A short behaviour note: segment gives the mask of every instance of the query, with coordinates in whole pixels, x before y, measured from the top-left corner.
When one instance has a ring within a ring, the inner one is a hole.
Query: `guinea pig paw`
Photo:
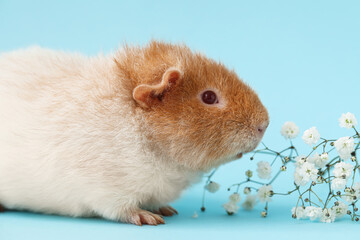
[[[132,213],[129,219],[129,222],[136,225],[141,226],[144,224],[150,225],[154,225],[163,224],[165,223],[164,219],[160,215],[144,210],[139,210],[137,211]]]
[[[178,214],[177,210],[170,206],[166,206],[159,208],[159,210],[155,212],[157,212],[163,216],[173,216],[174,214]]]

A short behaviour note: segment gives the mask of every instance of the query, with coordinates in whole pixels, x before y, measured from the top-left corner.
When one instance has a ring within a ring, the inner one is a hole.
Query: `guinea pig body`
[[[253,91],[220,65],[192,52],[187,47],[153,42],[144,48],[126,47],[114,55],[108,56],[89,57],[44,49],[37,47],[3,54],[0,58],[0,204],[9,209],[20,209],[74,216],[100,216],[111,220],[127,222],[140,225],[165,223],[160,215],[173,215],[176,211],[167,204],[177,198],[184,189],[201,178],[203,172],[236,158],[237,154],[250,151],[258,144],[268,123],[267,112]],[[245,112],[249,120],[234,119],[235,109],[230,108],[236,99],[225,94],[233,94],[234,82],[235,77],[243,94],[249,94],[237,111]],[[195,74],[205,75],[209,78],[223,78],[218,85],[206,85],[207,80],[195,80]],[[203,89],[215,93],[218,103],[207,105],[215,96],[207,94],[204,98]],[[215,116],[212,121],[206,122],[207,116]],[[223,87],[225,79],[230,86]],[[220,117],[232,115],[230,119]],[[240,136],[232,136],[237,132]]]

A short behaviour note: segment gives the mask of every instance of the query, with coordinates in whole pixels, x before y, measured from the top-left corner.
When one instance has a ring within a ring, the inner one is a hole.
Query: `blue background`
[[[143,44],[153,38],[176,42],[184,42],[192,48],[205,53],[210,57],[220,60],[233,69],[255,89],[269,110],[271,123],[264,139],[268,146],[278,150],[288,145],[279,133],[282,123],[288,120],[296,121],[302,131],[316,125],[322,136],[332,138],[350,135],[349,131],[338,127],[337,120],[342,113],[349,111],[360,117],[359,101],[360,79],[360,1],[221,1],[96,1],[0,1],[0,52],[36,45],[57,49],[80,52],[89,55],[95,55],[100,52],[109,53],[116,50],[123,42]],[[253,212],[240,211],[237,215],[228,217],[220,205],[226,201],[229,194],[225,189],[232,183],[243,180],[245,170],[255,166],[255,162],[249,162],[246,155],[242,160],[228,164],[219,170],[213,179],[223,186],[217,194],[207,194],[207,212],[200,213],[202,185],[191,187],[173,206],[179,210],[180,215],[166,219],[167,224],[155,227],[149,226],[140,227],[96,219],[74,219],[66,217],[17,212],[0,213],[0,239],[141,239],[149,238],[166,239],[205,238],[210,239],[224,237],[251,239],[282,239],[286,238],[299,239],[307,236],[332,238],[359,235],[360,225],[344,218],[333,225],[292,220],[290,210],[295,204],[295,197],[275,197],[270,206],[269,216],[264,219],[258,216],[263,207],[259,204]],[[274,183],[274,187],[278,192],[291,188],[292,171],[290,170]],[[299,138],[294,142],[305,154],[309,149]],[[200,218],[192,219],[193,211],[198,211]]]

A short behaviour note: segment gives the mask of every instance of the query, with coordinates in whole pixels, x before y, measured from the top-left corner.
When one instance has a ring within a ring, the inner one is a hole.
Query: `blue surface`
[[[302,131],[316,125],[323,136],[332,138],[351,134],[346,130],[338,128],[337,118],[344,112],[351,111],[360,118],[359,100],[360,78],[360,1],[229,1],[225,3],[218,1],[127,1],[60,1],[56,3],[48,1],[0,1],[0,52],[36,44],[51,48],[82,52],[91,55],[97,54],[101,51],[107,53],[114,50],[123,42],[142,44],[153,38],[186,43],[194,49],[199,50],[231,67],[255,89],[269,110],[271,123],[264,139],[265,143],[278,150],[286,146],[286,141],[278,134],[282,123],[288,120],[296,121]],[[345,219],[332,224],[325,224],[291,220],[289,210],[296,203],[293,198],[276,197],[271,204],[268,219],[259,218],[260,205],[252,212],[239,211],[239,215],[228,217],[220,206],[227,200],[228,194],[226,187],[232,183],[241,181],[245,170],[256,165],[245,158],[241,161],[230,163],[219,170],[214,179],[223,185],[219,193],[208,195],[207,210],[196,219],[191,218],[194,211],[199,209],[201,200],[201,185],[195,186],[184,194],[182,198],[173,204],[181,215],[166,219],[168,224],[156,227],[147,226],[139,227],[95,219],[80,219],[19,212],[8,212],[0,215],[0,239],[138,239],[152,238],[163,239],[213,239],[227,237],[250,239],[282,239],[286,238],[303,239],[306,233],[313,238],[318,237],[333,239],[347,232],[350,237],[360,233],[360,225]],[[282,191],[290,188],[292,171],[290,171],[273,184],[276,190]],[[298,139],[294,141],[306,154],[309,149]]]

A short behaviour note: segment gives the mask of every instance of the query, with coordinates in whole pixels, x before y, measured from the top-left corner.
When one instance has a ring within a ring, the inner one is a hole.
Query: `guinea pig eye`
[[[217,97],[216,93],[210,90],[206,90],[208,91],[203,92],[201,96],[202,101],[206,104],[210,104],[209,105],[218,103],[219,102]]]

